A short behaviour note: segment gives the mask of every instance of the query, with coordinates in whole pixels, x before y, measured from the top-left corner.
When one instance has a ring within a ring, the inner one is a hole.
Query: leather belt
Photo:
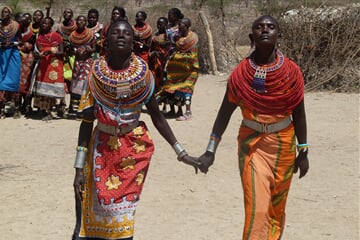
[[[101,122],[98,122],[97,125],[98,130],[103,132],[114,136],[119,134],[123,135],[129,132],[138,126],[139,122],[137,121],[134,122],[130,124],[122,124],[118,126],[108,125]]]
[[[261,123],[256,121],[254,121],[247,119],[243,119],[242,121],[244,125],[256,131],[267,134],[277,132],[289,126],[292,121],[290,117],[289,116],[278,122],[270,124]]]

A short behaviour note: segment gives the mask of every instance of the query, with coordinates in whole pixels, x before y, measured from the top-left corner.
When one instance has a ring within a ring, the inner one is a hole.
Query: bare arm
[[[297,140],[298,144],[307,144],[307,130],[306,115],[305,111],[304,100],[302,100],[295,108],[293,111],[292,115],[295,133]],[[299,178],[301,178],[306,175],[307,172],[309,168],[308,153],[308,152],[306,147],[305,151],[299,151],[298,155],[296,158],[295,163],[294,172],[295,174],[300,167],[300,173]]]
[[[173,132],[164,116],[160,111],[154,95],[153,95],[150,100],[146,105],[151,117],[151,119],[154,125],[159,132],[162,137],[172,146],[174,147],[174,144],[178,142]],[[184,154],[186,154],[186,155],[180,154],[178,154],[178,160],[179,160],[189,165],[191,165],[195,167],[195,171],[197,174],[197,168],[199,165],[199,163],[197,159],[188,155],[185,150]]]
[[[221,138],[227,127],[233,113],[237,106],[237,105],[234,104],[229,102],[228,97],[227,90],[226,92],[221,105],[212,129],[212,135],[219,137],[217,138]],[[206,151],[201,157],[200,155],[199,161],[201,162],[201,166],[199,168],[203,173],[207,173],[208,169],[213,163],[215,159],[215,152]]]

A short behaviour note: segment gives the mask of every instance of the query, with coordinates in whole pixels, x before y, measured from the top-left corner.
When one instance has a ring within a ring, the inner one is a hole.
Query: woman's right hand
[[[208,172],[208,168],[212,165],[215,159],[215,155],[213,153],[209,152],[205,152],[204,154],[199,157],[198,161],[201,163],[198,167],[199,168],[201,172],[206,174]]]
[[[82,201],[83,198],[82,195],[84,191],[84,182],[83,169],[79,168],[76,168],[76,172],[73,185],[74,187],[75,198],[78,200]]]

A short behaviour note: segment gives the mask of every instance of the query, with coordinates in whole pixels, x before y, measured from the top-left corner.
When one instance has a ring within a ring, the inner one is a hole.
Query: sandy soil
[[[16,119],[8,118],[0,121],[0,225],[1,239],[58,240],[70,239],[75,221],[72,183],[74,175],[73,163],[80,121],[63,119],[46,122],[24,118]],[[142,118],[151,129],[156,148],[136,216],[135,240],[182,240],[187,239],[198,240],[241,239],[244,212],[242,193],[236,154],[236,135],[242,117],[238,109],[234,114],[217,152],[216,161],[207,175],[201,174],[195,175],[193,169],[177,161],[174,152],[154,128],[147,114],[143,114]],[[359,239],[359,94],[307,93],[305,97],[308,121],[308,138],[311,145],[310,153],[311,168],[307,176],[300,180],[295,175],[289,198],[287,209],[287,221],[283,239],[300,240],[355,240]],[[201,75],[199,79],[193,99],[193,120],[185,122],[169,121],[178,139],[186,148],[188,152],[196,156],[202,154],[207,144],[212,125],[224,93],[226,76]]]

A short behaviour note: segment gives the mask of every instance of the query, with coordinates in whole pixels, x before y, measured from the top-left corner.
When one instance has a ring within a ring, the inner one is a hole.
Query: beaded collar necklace
[[[264,65],[260,66],[256,64],[254,60],[255,54],[255,52],[252,52],[249,58],[249,62],[251,67],[255,70],[254,77],[252,83],[252,87],[255,92],[262,93],[266,92],[265,81],[266,83],[266,76],[268,72],[272,72],[278,69],[283,65],[284,61],[284,57],[282,53],[278,50],[276,50],[276,59],[274,63],[269,65]]]
[[[78,33],[76,30],[71,33],[69,39],[71,42],[72,43],[79,46],[79,45],[83,45],[89,43],[90,41],[93,37],[93,32],[89,29],[86,26],[83,31],[84,32]]]

